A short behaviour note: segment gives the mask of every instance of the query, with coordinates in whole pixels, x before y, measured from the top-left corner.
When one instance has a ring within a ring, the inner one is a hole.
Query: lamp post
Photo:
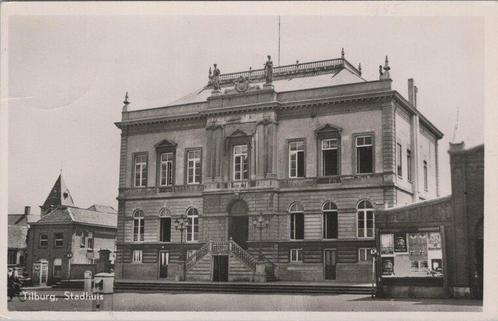
[[[375,296],[376,274],[376,268],[375,270],[376,264],[376,259],[378,255],[377,249],[375,248],[371,248],[370,251],[372,258],[372,288],[371,297],[374,298]]]
[[[180,259],[182,263],[182,274],[181,281],[185,280],[186,276],[186,260],[185,251],[183,243],[183,233],[185,229],[187,229],[189,222],[188,218],[184,215],[180,217],[175,219],[175,229],[180,231],[180,238],[181,250]]]
[[[263,213],[261,211],[258,216],[253,219],[253,224],[256,229],[259,229],[259,239],[260,243],[259,248],[259,255],[258,260],[260,261],[264,261],[264,257],[262,253],[261,245],[262,237],[262,231],[269,226],[270,220],[264,217]]]

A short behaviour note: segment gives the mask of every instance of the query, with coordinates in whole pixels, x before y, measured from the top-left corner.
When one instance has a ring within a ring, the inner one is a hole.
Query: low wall
[[[295,281],[318,281],[323,280],[323,264],[307,264],[289,263],[287,264],[278,264],[278,269],[276,269],[276,276],[278,280]]]
[[[84,272],[87,271],[91,271],[93,276],[94,275],[96,274],[96,264],[71,264],[70,271],[70,278],[73,279],[83,279],[84,277]]]
[[[147,280],[158,279],[158,263],[141,263],[139,264],[125,264],[122,266],[122,270],[120,274],[121,279],[136,279]]]
[[[383,291],[378,296],[397,298],[447,298],[448,294],[443,285],[443,278],[423,278],[407,277],[405,278],[382,278],[382,284],[379,288]]]
[[[356,282],[367,283],[372,282],[372,263],[338,263],[336,267],[336,279],[341,281]]]

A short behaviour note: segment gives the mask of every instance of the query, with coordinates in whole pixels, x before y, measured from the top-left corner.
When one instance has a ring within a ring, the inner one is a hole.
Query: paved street
[[[373,299],[368,296],[343,294],[339,295],[302,295],[280,294],[263,295],[259,294],[206,294],[202,293],[188,294],[180,293],[176,294],[168,293],[118,293],[107,296],[101,305],[113,306],[114,311],[345,311],[470,311],[477,312],[482,311],[481,301],[470,300],[436,299]],[[46,310],[55,311],[92,311],[92,301],[76,300],[65,300],[64,291],[40,291],[39,294],[54,294],[57,300],[29,300],[23,303],[16,299],[8,304],[9,310],[26,311]],[[81,294],[75,290],[74,295]]]

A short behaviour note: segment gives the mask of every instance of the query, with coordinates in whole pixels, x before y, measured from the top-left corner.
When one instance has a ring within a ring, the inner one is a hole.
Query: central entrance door
[[[213,258],[213,281],[218,282],[227,282],[228,280],[228,255],[214,255]]]
[[[336,278],[336,250],[334,249],[325,249],[324,252],[324,269],[325,279],[328,280],[335,280]]]
[[[247,249],[248,231],[248,227],[249,217],[247,216],[248,212],[248,208],[246,202],[239,199],[232,203],[229,209],[229,236],[240,246],[244,249]]]

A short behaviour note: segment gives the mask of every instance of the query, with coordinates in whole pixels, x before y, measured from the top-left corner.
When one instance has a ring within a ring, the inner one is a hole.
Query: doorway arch
[[[229,224],[229,229],[228,234],[230,239],[231,238],[240,246],[244,249],[247,249],[248,233],[249,216],[248,215],[248,205],[244,200],[238,199],[231,202],[227,208]]]

